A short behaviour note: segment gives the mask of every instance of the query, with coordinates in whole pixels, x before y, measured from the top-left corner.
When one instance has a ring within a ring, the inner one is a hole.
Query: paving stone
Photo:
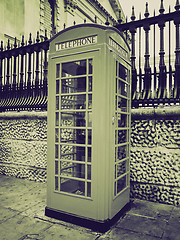
[[[9,219],[17,215],[18,213],[19,215],[19,211],[14,210],[2,207],[1,205],[0,208],[0,223],[1,223],[7,220],[8,219]]]
[[[98,240],[157,240],[162,238],[150,236],[140,233],[136,233],[138,232],[131,231],[124,229],[117,228],[113,228],[111,231],[105,234],[98,238]]]
[[[138,233],[146,234],[155,237],[160,237],[162,236],[167,222],[164,220],[160,220],[153,218],[140,216],[131,214],[127,214],[126,216],[117,223],[116,227],[119,228],[137,232]]]
[[[66,227],[61,225],[55,224],[54,225],[42,233],[38,238],[38,240],[55,240],[59,239],[64,240],[94,240],[98,238],[99,234],[95,234],[95,233],[88,231],[90,232],[81,231],[71,228]]]
[[[132,207],[130,212],[131,214],[135,214],[150,217],[157,218],[161,218],[167,220],[170,218],[171,213],[173,210],[174,206],[170,205],[157,203],[146,201],[136,199],[132,204]]]
[[[51,226],[49,223],[38,221],[35,219],[24,216],[18,215],[15,216],[17,217],[13,217],[6,221],[2,223],[1,222],[0,228],[1,226],[1,232],[0,239],[3,240],[15,240],[24,239],[24,237],[28,234],[39,234],[40,232],[45,230]]]

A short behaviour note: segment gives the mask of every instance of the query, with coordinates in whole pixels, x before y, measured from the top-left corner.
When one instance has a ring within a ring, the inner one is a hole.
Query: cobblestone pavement
[[[150,202],[136,199],[132,204],[131,210],[126,213],[110,230],[103,234],[78,226],[51,218],[45,216],[44,212],[46,204],[46,184],[26,180],[17,178],[0,175],[0,240],[25,240],[29,239],[38,240],[56,240],[60,239],[65,240],[104,240],[102,239],[111,240],[156,240],[160,239],[167,240],[180,240],[180,207],[174,207],[174,206]]]

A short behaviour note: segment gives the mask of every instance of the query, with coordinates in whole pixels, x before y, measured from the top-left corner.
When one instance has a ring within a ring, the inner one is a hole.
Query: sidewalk
[[[56,240],[60,239],[65,240],[113,240],[156,240],[160,239],[167,240],[180,240],[180,207],[176,207],[162,204],[139,200],[135,200],[130,211],[126,213],[124,217],[119,220],[109,231],[104,234],[91,231],[91,230],[44,216],[44,211],[46,204],[46,184],[0,175],[0,240],[25,240],[29,239],[38,240]]]

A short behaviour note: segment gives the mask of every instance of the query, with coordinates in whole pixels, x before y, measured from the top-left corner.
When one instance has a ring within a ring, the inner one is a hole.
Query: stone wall
[[[180,108],[173,108],[167,109],[142,109],[132,110],[131,152],[131,197],[143,199],[176,205],[180,204]],[[7,113],[0,113],[0,174],[3,174],[38,181],[46,181],[47,155],[47,112],[9,112]]]
[[[46,181],[47,155],[47,113],[39,112],[23,112],[19,113],[13,112],[9,112],[7,113],[1,113],[0,116],[0,174],[6,174],[4,175],[14,176],[22,178],[27,178],[31,180]]]
[[[132,120],[131,143],[131,197],[143,199],[176,205],[180,205],[180,121],[179,108],[172,108],[170,109],[166,108],[164,109],[150,110],[144,109],[132,110]]]

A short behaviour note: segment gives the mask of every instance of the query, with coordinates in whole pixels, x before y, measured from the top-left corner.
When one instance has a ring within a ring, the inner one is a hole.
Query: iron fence
[[[169,13],[164,13],[163,0],[161,0],[161,4],[158,16],[149,17],[148,5],[146,3],[145,18],[136,20],[134,8],[132,8],[131,22],[122,23],[121,15],[115,27],[123,32],[127,41],[130,33],[131,49],[132,83],[132,107],[137,108],[143,106],[157,106],[161,104],[180,104],[180,34],[179,30],[180,18],[180,7],[179,0],[176,0],[175,11],[171,12],[169,8]],[[1,41],[0,52],[0,111],[21,110],[30,110],[34,109],[47,110],[47,89],[48,85],[47,81],[49,41],[45,35],[42,42],[38,32],[36,39],[33,43],[31,33],[28,42],[24,43],[24,36],[18,46],[15,38],[14,46],[10,46],[10,41],[5,49]],[[168,61],[165,61],[165,48],[164,50],[165,38],[164,33],[166,24],[168,24],[168,42],[169,50]],[[171,43],[173,38],[171,30],[174,25],[175,50],[173,50],[175,55],[175,61],[173,66],[172,59],[173,53]],[[156,48],[157,44],[157,30],[159,33],[159,47],[158,67],[157,64],[157,52]],[[142,69],[142,57],[143,53],[142,48],[143,44],[142,39],[144,39],[144,69]],[[152,55],[153,63],[150,65],[150,45],[153,45],[153,51]],[[152,36],[150,39],[150,28],[152,31]],[[105,24],[109,25],[108,18]],[[144,37],[142,37],[142,30],[144,33]],[[135,37],[138,32],[138,38]],[[136,66],[138,62],[138,69]],[[139,54],[139,60],[137,57]]]

